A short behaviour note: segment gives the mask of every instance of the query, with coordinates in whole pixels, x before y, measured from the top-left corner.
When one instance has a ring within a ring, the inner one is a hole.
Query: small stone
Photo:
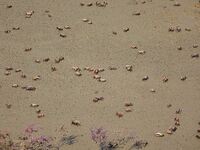
[[[191,58],[198,58],[199,56],[199,54],[197,53],[193,53],[195,54],[191,54]]]
[[[71,27],[67,25],[63,27],[66,29],[71,29]]]
[[[71,123],[72,125],[79,126],[81,125],[80,121],[76,120],[73,120]]]
[[[52,72],[57,70],[56,67],[52,66],[51,68]]]
[[[56,27],[56,30],[57,28],[60,32],[61,31],[64,29],[62,27]]]
[[[181,81],[184,81],[188,78],[186,76],[182,76],[181,79]]]
[[[147,76],[145,76],[141,79],[144,81],[148,80],[150,78]]]
[[[112,30],[112,34],[117,35],[117,32],[113,31]]]
[[[88,22],[90,20],[85,18],[81,20],[84,22]]]
[[[189,31],[188,32],[192,30],[189,28],[185,28],[185,31]]]
[[[109,66],[108,69],[111,70],[117,70],[117,68],[115,67]]]
[[[96,102],[104,100],[104,97],[95,97],[93,100],[93,102]]]
[[[176,114],[181,114],[182,113],[182,109],[178,109],[177,111],[176,109]]]
[[[14,69],[11,67],[6,67],[5,70],[10,71]]]
[[[87,6],[89,7],[93,5],[93,3],[88,3]]]
[[[94,75],[93,77],[94,79],[98,79],[98,81],[101,77],[98,75]]]
[[[198,135],[194,136],[198,139],[200,139],[200,135]]]
[[[38,58],[37,60],[36,58],[35,63],[40,63],[41,62]]]
[[[173,5],[176,6],[181,6],[181,4],[177,2]]]
[[[66,36],[66,35],[62,33],[61,32],[60,37],[65,38]]]
[[[176,121],[175,124],[176,126],[180,126],[180,122],[178,121]]]
[[[20,30],[20,27],[14,27],[11,29],[16,30]]]
[[[129,30],[128,26],[127,28],[124,28],[123,30],[124,32],[128,32]]]
[[[177,32],[181,32],[181,28],[178,26],[177,25],[176,30]]]
[[[155,93],[157,91],[154,89],[150,89],[150,92]]]
[[[198,48],[198,46],[199,45],[195,44],[194,43],[193,48]]]
[[[172,107],[172,104],[168,104],[167,107],[168,108]]]
[[[37,75],[33,77],[33,80],[37,81],[35,80],[40,80],[41,76],[40,78],[40,75]]]
[[[11,30],[5,30],[4,32],[8,34],[9,32],[10,34]]]
[[[102,78],[101,78],[97,81],[102,82],[106,82],[106,79]]]
[[[164,82],[168,82],[168,78],[165,77],[161,80]]]
[[[127,107],[133,106],[133,103],[129,102],[126,102],[124,105]]]
[[[36,109],[36,113],[39,114],[41,113],[41,110],[40,109]]]
[[[142,50],[138,51],[138,53],[142,55],[146,53],[146,51]]]
[[[6,104],[6,106],[9,110],[12,106],[11,104]]]
[[[10,71],[6,71],[4,74],[7,76],[11,74],[11,72]]]
[[[80,6],[84,6],[85,5],[82,1],[80,4]]]
[[[168,31],[170,32],[174,32],[175,28],[174,30],[174,27],[169,27]]]
[[[28,11],[27,13],[26,11],[26,16],[24,17],[28,18],[31,18],[32,14],[33,16],[34,11]]]
[[[78,71],[76,71],[75,74],[77,76],[81,76],[82,74]]]
[[[75,66],[74,66],[71,68],[75,71],[81,71],[81,69],[79,67]]]
[[[19,69],[15,69],[15,72],[21,72],[22,70],[18,68]]]
[[[43,62],[47,62],[51,59],[49,58],[45,58],[44,57]]]
[[[136,12],[133,12],[133,16],[134,15],[138,16],[142,14],[138,11],[134,11]]]
[[[23,74],[22,73],[21,78],[26,78],[26,76],[27,75]]]
[[[116,112],[116,116],[120,117],[119,118],[123,117],[123,113],[121,112]]]
[[[91,20],[87,22],[89,23],[87,24],[93,24]]]
[[[131,48],[133,49],[137,49],[139,48],[135,45],[132,45]]]
[[[25,90],[26,89],[28,91],[35,91],[37,89],[35,87],[31,86],[26,86]]]
[[[12,5],[7,5],[6,8],[12,8]]]
[[[35,104],[34,103],[30,104],[30,107],[35,107],[33,108],[39,107],[39,104]]]
[[[27,48],[23,51],[27,52],[32,50],[32,48]]]
[[[164,134],[159,132],[158,132],[154,134],[156,135],[154,136],[159,137],[164,137]]]
[[[125,111],[128,112],[132,112],[132,109],[130,108],[126,108]]]
[[[12,87],[15,88],[19,87],[19,85],[17,84],[13,84]]]
[[[45,116],[43,113],[40,113],[36,116],[39,118],[41,118]]]
[[[176,48],[179,50],[182,50],[182,47],[180,46]]]
[[[132,65],[126,65],[125,68],[126,66],[126,70],[131,72],[133,68]]]

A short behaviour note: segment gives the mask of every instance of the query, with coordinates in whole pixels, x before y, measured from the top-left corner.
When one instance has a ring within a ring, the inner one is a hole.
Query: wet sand
[[[28,124],[38,124],[43,127],[43,132],[50,136],[56,137],[63,133],[58,130],[64,125],[65,133],[80,135],[78,142],[72,145],[67,145],[62,149],[79,150],[91,150],[98,149],[98,145],[90,139],[90,128],[104,127],[108,132],[134,132],[135,136],[148,141],[148,145],[143,149],[152,150],[189,150],[200,150],[200,140],[195,137],[199,128],[200,114],[200,58],[190,56],[200,53],[200,5],[197,0],[179,0],[180,6],[174,6],[177,1],[169,0],[146,0],[146,4],[139,0],[108,0],[106,7],[97,7],[94,1],[82,0],[36,0],[32,1],[20,0],[0,0],[0,103],[0,130],[10,131],[14,136],[18,136]],[[97,68],[102,68],[106,70],[98,74],[107,80],[105,82],[99,82],[93,78],[93,73],[83,70],[86,66]],[[180,125],[172,135],[168,135],[166,131],[174,122],[175,117],[180,118]],[[45,116],[41,118],[37,117],[36,109],[29,107],[33,103],[38,104]],[[133,102],[132,112],[125,112],[125,102]],[[72,66],[77,66],[81,68],[81,76],[76,76]],[[20,87],[30,85],[36,87],[36,91],[28,91]],[[5,75],[5,67],[11,67],[15,69],[10,71],[11,75]],[[81,126],[75,126],[70,123],[75,119],[81,122]],[[104,100],[94,103],[93,98],[103,96]],[[54,60],[61,56],[65,59],[57,64]],[[165,137],[155,137],[156,132],[164,133]],[[30,18],[26,18],[26,12],[34,11]],[[126,65],[132,65],[132,71],[126,71]],[[35,75],[40,75],[40,80],[33,81]],[[123,117],[116,116],[116,112],[123,112]],[[91,20],[92,24],[83,21],[84,18]],[[118,70],[110,70],[109,66],[116,67]],[[182,110],[182,114],[175,114],[178,109]],[[6,108],[6,104],[12,104],[11,109]],[[87,7],[88,2],[93,2],[93,6]],[[42,61],[46,58],[51,58],[47,63]],[[13,88],[12,84],[19,84],[18,88]],[[14,71],[19,68],[23,71],[17,73]],[[181,32],[177,32],[177,25],[181,28]],[[20,27],[20,30],[13,30],[13,27]],[[148,81],[141,80],[148,75]],[[72,29],[64,29],[67,24]],[[56,71],[52,71],[51,66],[56,67]],[[140,15],[134,15],[133,12],[140,12]],[[26,79],[21,77],[22,73],[26,75]],[[167,78],[168,82],[163,82],[163,78]],[[180,80],[186,75],[187,80]],[[122,31],[126,28],[130,29],[126,32]],[[138,51],[146,51],[139,55]],[[80,7],[80,2],[86,3]],[[176,31],[170,32],[170,27]],[[180,45],[183,50],[177,50]],[[134,44],[138,48],[131,48]],[[26,48],[33,48],[26,52]],[[57,27],[63,28],[60,32]],[[67,35],[61,38],[60,34]],[[41,60],[40,64],[34,61]],[[12,8],[6,7],[12,4]],[[189,32],[185,28],[192,29]],[[126,146],[122,149],[128,150]],[[150,91],[155,88],[155,92]]]

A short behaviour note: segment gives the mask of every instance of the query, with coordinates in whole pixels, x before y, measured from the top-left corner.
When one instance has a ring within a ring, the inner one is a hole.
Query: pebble
[[[27,75],[23,74],[22,73],[21,78],[26,78],[26,76]]]
[[[174,27],[169,27],[168,31],[170,32],[174,32],[175,28],[174,30]]]
[[[158,132],[154,134],[156,135],[154,136],[159,137],[164,137],[164,134],[159,132]]]
[[[11,72],[10,71],[6,71],[4,74],[7,76],[11,74]]]
[[[199,56],[199,54],[197,53],[193,53],[195,54],[191,54],[191,58],[198,58]]]
[[[9,32],[10,34],[11,30],[5,30],[4,32],[8,34]]]
[[[168,78],[165,77],[161,80],[164,82],[168,82]]]
[[[102,78],[98,79],[99,82],[106,82],[106,79]]]
[[[71,123],[72,125],[79,126],[81,125],[80,121],[76,120],[73,120]]]
[[[93,77],[94,79],[98,79],[98,81],[101,77],[98,75],[94,75]]]
[[[43,62],[47,62],[51,59],[49,58],[45,58],[44,57]]]
[[[116,112],[116,116],[120,117],[119,118],[123,117],[123,113],[121,112]]]
[[[193,48],[198,48],[198,46],[199,45],[195,44],[194,43]]]
[[[127,27],[123,29],[124,32],[128,32],[129,30],[129,28]]]
[[[7,5],[6,8],[12,8],[14,6],[10,5]]]
[[[65,34],[61,33],[60,32],[60,37],[65,38],[67,36]]]
[[[41,118],[45,116],[43,113],[40,113],[36,116],[39,118]]]
[[[93,100],[93,102],[96,102],[104,100],[104,97],[95,97]]]
[[[27,48],[23,51],[27,52],[32,50],[32,48]]]
[[[37,60],[36,58],[35,63],[40,63],[41,62],[38,58]]]
[[[126,108],[125,111],[128,112],[132,112],[132,109],[130,108]]]
[[[133,106],[133,103],[129,102],[126,102],[124,105],[127,107]]]
[[[186,76],[182,76],[181,79],[183,81],[184,81],[188,78]]]
[[[146,53],[146,51],[142,50],[138,51],[138,53],[142,55]]]
[[[131,66],[133,65],[126,65],[125,68],[126,66],[126,70],[131,72],[133,67]]]
[[[92,3],[88,3],[87,6],[90,7],[94,4]]]
[[[191,31],[191,29],[189,28],[185,28],[185,31]]]
[[[71,27],[67,25],[63,27],[66,29],[71,29]]]
[[[200,135],[198,135],[194,136],[198,139],[200,139]]]
[[[180,46],[176,48],[179,50],[182,50],[182,47]]]
[[[10,71],[14,69],[11,67],[6,67],[5,70]]]
[[[167,107],[168,108],[172,107],[172,104],[168,104]]]
[[[109,66],[108,69],[111,70],[117,70],[117,68],[115,67]]]
[[[13,84],[12,87],[15,88],[19,87],[19,85],[17,84]]]
[[[85,5],[82,1],[80,4],[80,6],[84,6]]]
[[[117,35],[117,32],[113,31],[111,32],[115,35]]]
[[[107,1],[100,2],[96,1],[96,6],[101,7],[106,7],[107,3],[108,5]]]
[[[15,69],[15,72],[21,72],[22,70],[18,68],[19,69]]]
[[[35,91],[36,89],[36,87],[31,86],[27,86],[24,88],[28,91]]]
[[[16,30],[20,30],[20,27],[14,27],[11,29]]]
[[[141,79],[144,81],[148,80],[150,78],[147,76],[145,76]]]
[[[82,74],[78,71],[76,71],[75,74],[77,76],[81,76]]]
[[[27,13],[26,11],[26,16],[24,17],[28,18],[32,18],[31,17],[34,13],[34,11],[28,11]]]
[[[176,6],[181,6],[181,4],[177,2],[173,5]]]
[[[57,70],[56,67],[52,66],[51,68],[52,72]]]
[[[154,89],[150,89],[150,92],[155,93],[157,91]]]
[[[176,30],[177,32],[181,32],[181,28],[178,26],[177,25]]]
[[[35,104],[34,103],[30,104],[30,107],[35,107],[33,108],[39,107],[39,104]]]
[[[40,80],[41,76],[40,78],[40,75],[37,75],[33,77],[33,80],[38,81],[36,80]]]
[[[85,18],[81,20],[84,22],[88,22],[90,20]]]
[[[133,16],[134,15],[138,16],[142,14],[138,11],[134,11],[136,12],[133,12]]]
[[[56,30],[57,28],[60,32],[61,31],[64,29],[62,27],[56,27]]]
[[[133,49],[137,49],[139,48],[135,45],[132,45],[131,48]]]
[[[74,66],[71,68],[75,71],[81,71],[81,69],[79,67],[75,66]]]
[[[13,106],[11,104],[6,104],[7,109],[9,109]]]
[[[90,21],[89,19],[88,24],[93,24],[91,20]]]

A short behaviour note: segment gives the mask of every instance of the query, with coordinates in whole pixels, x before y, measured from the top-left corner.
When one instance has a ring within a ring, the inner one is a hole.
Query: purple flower
[[[106,130],[102,128],[94,128],[96,129],[91,129],[91,136],[92,140],[96,142],[97,143],[101,143],[105,142],[107,137],[106,134]]]

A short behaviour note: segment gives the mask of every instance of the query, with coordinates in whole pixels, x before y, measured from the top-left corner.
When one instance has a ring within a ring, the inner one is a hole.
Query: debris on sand
[[[125,66],[126,70],[131,72],[133,67],[131,66],[133,65],[127,65]]]
[[[136,11],[132,13],[133,15],[138,16],[142,14],[138,11]]]
[[[142,81],[145,81],[149,79],[149,77],[148,76],[144,76],[142,79]]]
[[[104,97],[96,97],[93,99],[93,103],[94,101],[95,103],[99,101],[103,101],[104,99]]]
[[[72,120],[71,124],[76,126],[80,126],[81,125],[80,121],[76,120]]]
[[[32,50],[32,48],[31,48],[25,48],[25,50],[23,51],[28,52]]]
[[[123,117],[123,113],[121,112],[116,112],[116,116],[120,117],[119,118]]]
[[[21,87],[28,91],[35,91],[36,89],[36,87],[32,86],[24,86],[26,87]]]
[[[191,54],[191,58],[199,58],[199,54],[197,53],[193,53],[195,54]]]
[[[27,18],[31,18],[31,17],[34,13],[34,11],[32,10],[27,12],[26,11],[25,17]]]
[[[164,134],[160,132],[156,132],[155,135],[157,137],[164,137]]]

